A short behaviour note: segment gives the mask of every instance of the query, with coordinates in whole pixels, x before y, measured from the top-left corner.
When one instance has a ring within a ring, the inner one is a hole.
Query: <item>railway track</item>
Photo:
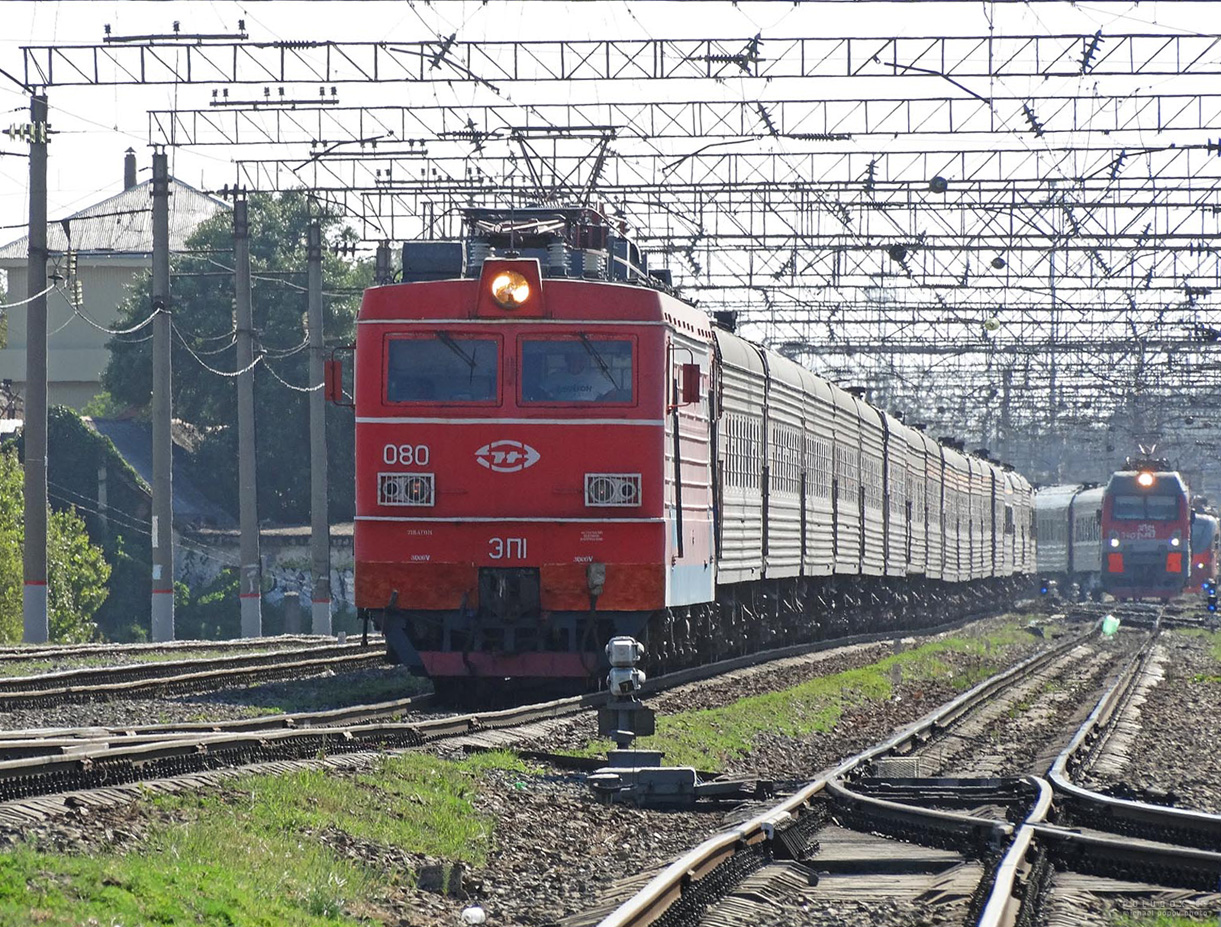
[[[327,643],[265,652],[243,653],[199,659],[153,661],[99,667],[93,666],[32,675],[0,677],[0,709],[35,707],[138,696],[199,693],[239,685],[302,678],[327,672],[343,672],[381,664],[384,658],[382,647],[354,643],[341,645],[324,638]]]
[[[164,655],[219,651],[236,652],[257,650],[272,651],[334,643],[335,638],[330,636],[300,634],[215,641],[191,640],[151,643],[116,644],[110,643],[89,643],[69,645],[24,645],[17,647],[0,647],[0,674],[10,666],[33,662],[88,660],[95,658],[109,660],[136,660]],[[370,634],[370,642],[383,643],[380,634]]]
[[[604,927],[630,927],[649,923],[723,925],[760,921],[778,924],[976,923],[996,927],[1069,914],[1071,893],[1145,891],[1146,898],[1216,891],[1221,879],[1221,816],[1111,797],[1081,787],[1073,780],[1100,755],[1139,679],[1156,629],[1130,659],[1042,776],[975,778],[918,778],[920,759],[1000,703],[1023,698],[1031,683],[1056,665],[1082,664],[1073,654],[1082,641],[1065,642],[987,681],[871,749],[824,773],[779,803],[757,808],[749,819],[703,843],[659,873],[628,898],[565,920],[567,926],[599,923]],[[961,738],[986,750],[987,741],[976,732]],[[1126,617],[1138,619],[1148,610],[1138,609]]]
[[[175,777],[194,777],[239,768],[416,747],[445,740],[457,747],[493,748],[545,734],[548,723],[594,710],[606,701],[604,692],[497,711],[425,716],[434,707],[431,695],[325,712],[304,713],[211,723],[72,728],[0,732],[0,825],[19,826],[21,822],[67,811],[81,803],[114,804],[139,796],[141,783]],[[646,692],[655,692],[773,660],[847,646],[889,640],[891,635],[878,633],[794,646],[680,671],[647,681]],[[169,678],[98,684],[108,693],[116,686],[168,685],[195,684],[194,679]],[[59,692],[53,691],[8,693],[15,698],[41,698]],[[948,631],[965,623],[965,618],[929,632]],[[71,690],[74,696],[84,697],[84,686]],[[0,686],[0,705],[6,695]]]

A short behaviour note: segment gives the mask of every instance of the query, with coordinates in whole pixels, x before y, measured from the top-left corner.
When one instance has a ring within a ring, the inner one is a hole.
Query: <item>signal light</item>
[[[1218,598],[1217,593],[1214,591],[1207,596],[1207,610],[1210,612],[1217,612]]]
[[[1047,595],[1049,592],[1049,584],[1048,580],[1042,579],[1040,584],[1040,595]]]

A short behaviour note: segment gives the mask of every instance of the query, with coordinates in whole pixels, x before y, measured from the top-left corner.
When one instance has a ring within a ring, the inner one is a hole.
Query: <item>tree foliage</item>
[[[255,369],[256,460],[260,519],[299,524],[309,520],[309,450],[308,393],[291,390],[281,380],[300,388],[308,385],[308,355],[304,317],[307,310],[305,241],[311,213],[304,195],[252,195],[249,206],[254,328],[263,359]],[[237,493],[236,379],[206,370],[235,371],[232,217],[227,211],[200,226],[187,242],[188,253],[176,257],[173,267],[173,414],[199,427],[203,436],[195,452],[202,470],[214,476],[202,489],[218,503],[234,512]],[[372,278],[368,263],[353,264],[336,256],[323,244],[324,333],[329,346],[351,343],[360,293]],[[111,358],[103,377],[104,386],[118,404],[144,406],[151,400],[151,340],[141,340],[148,329],[110,342]],[[330,515],[333,520],[350,520],[354,511],[353,418],[348,410],[327,408],[327,435],[330,484]],[[121,307],[120,329],[144,320],[150,313],[149,279],[145,277]],[[322,215],[324,244],[353,238],[334,217]]]
[[[74,410],[62,406],[51,406],[48,415],[48,484],[50,503],[56,510],[75,510],[82,519],[92,541],[101,547],[106,561],[111,565],[110,596],[93,616],[104,639],[127,642],[146,638],[150,627],[151,526],[151,497],[148,487],[107,438],[88,426]],[[97,482],[99,470],[105,469],[107,482],[107,508],[104,519],[97,501]]]
[[[48,606],[51,640],[76,642],[94,639],[98,632],[92,616],[107,598],[110,569],[100,548],[90,543],[83,521],[74,511],[51,511],[48,523]],[[0,450],[0,640],[7,643],[20,642],[23,636],[22,555],[24,537],[23,472],[14,449]]]

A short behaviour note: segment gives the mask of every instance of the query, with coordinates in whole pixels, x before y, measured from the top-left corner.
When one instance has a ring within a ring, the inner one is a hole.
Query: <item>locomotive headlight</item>
[[[530,297],[530,286],[525,277],[516,271],[506,270],[496,275],[491,282],[491,290],[493,298],[503,309],[514,309],[519,307]]]
[[[1140,472],[1137,477],[1137,481],[1139,485],[1146,488],[1152,486],[1154,482],[1154,477],[1152,473],[1148,472]]]
[[[1171,537],[1170,542],[1171,546],[1178,548],[1181,544],[1181,539],[1177,533]]]
[[[1111,537],[1109,543],[1112,548],[1118,548],[1120,544],[1118,537]]]

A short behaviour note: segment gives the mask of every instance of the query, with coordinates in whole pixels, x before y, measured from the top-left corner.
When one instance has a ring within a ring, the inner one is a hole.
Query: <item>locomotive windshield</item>
[[[389,339],[386,384],[386,397],[388,402],[488,402],[497,400],[499,379],[499,339],[461,335],[456,336],[442,330],[432,334],[413,337],[397,337]]]
[[[1116,494],[1113,498],[1113,518],[1121,520],[1137,520],[1170,521],[1176,519],[1179,514],[1179,501],[1178,496],[1122,494]]]
[[[630,339],[591,338],[581,333],[574,337],[554,338],[524,338],[521,343],[522,372],[522,402],[527,403],[586,402],[629,403],[633,401],[633,345]]]

